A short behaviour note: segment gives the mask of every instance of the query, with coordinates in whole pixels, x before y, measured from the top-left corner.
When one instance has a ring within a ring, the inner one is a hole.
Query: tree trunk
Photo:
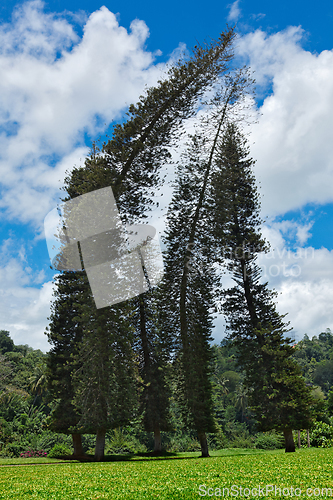
[[[161,437],[160,426],[157,424],[154,429],[154,452],[156,453],[160,453],[162,450],[161,441]]]
[[[208,457],[210,456],[209,453],[207,440],[206,433],[204,432],[198,432],[198,435],[201,447],[202,454],[201,457]]]
[[[301,432],[302,431],[298,430],[298,447],[300,450],[301,446]]]
[[[310,440],[309,429],[307,429],[307,446],[309,449],[310,445]]]
[[[95,455],[94,457],[95,461],[99,461],[103,460],[104,456],[105,440],[106,430],[103,428],[97,430],[96,439],[95,451]]]
[[[82,445],[82,439],[81,434],[72,434],[72,438],[73,446],[74,450],[73,457],[81,457],[85,455]]]
[[[285,447],[285,452],[295,452],[295,445],[293,437],[292,429],[284,429]]]

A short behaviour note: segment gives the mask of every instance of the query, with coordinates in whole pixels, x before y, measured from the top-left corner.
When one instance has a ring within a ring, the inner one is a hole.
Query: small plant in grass
[[[34,450],[30,449],[30,450],[20,454],[20,457],[25,458],[42,457],[46,457],[48,453],[43,450]]]
[[[62,458],[68,456],[70,456],[72,453],[70,449],[65,445],[63,444],[55,444],[51,450],[48,454],[48,458]]]

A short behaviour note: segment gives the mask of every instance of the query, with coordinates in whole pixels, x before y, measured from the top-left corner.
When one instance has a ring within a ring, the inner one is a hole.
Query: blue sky
[[[146,84],[153,85],[163,72],[166,63],[182,49],[218,36],[227,23],[236,24],[239,36],[235,49],[237,63],[251,65],[257,81],[257,99],[253,110],[259,113],[258,123],[249,125],[251,154],[257,161],[255,169],[262,197],[263,232],[271,244],[271,253],[260,258],[264,276],[278,292],[278,309],[287,314],[297,340],[307,333],[311,336],[333,326],[333,140],[333,5],[331,1],[305,2],[284,0],[272,3],[262,1],[210,2],[106,2],[65,0],[18,2],[3,0],[0,9],[0,180],[1,184],[0,267],[0,328],[9,330],[15,342],[26,344],[46,351],[49,347],[44,334],[52,296],[52,276],[43,230],[43,219],[56,205],[66,171],[83,162],[92,140],[104,135],[113,121],[120,120],[128,104],[136,101]],[[217,342],[224,336],[223,319],[219,318],[214,333]]]

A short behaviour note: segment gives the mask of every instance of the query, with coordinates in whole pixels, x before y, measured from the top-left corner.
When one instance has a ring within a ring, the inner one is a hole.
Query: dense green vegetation
[[[49,422],[48,417],[54,405],[46,388],[46,363],[48,355],[27,346],[15,346],[8,332],[0,331],[0,453],[2,457],[19,457],[21,453],[43,451],[49,453],[55,444],[65,444],[72,452],[72,441],[69,435],[53,432],[48,427]],[[224,339],[219,346],[213,345],[214,358],[211,379],[213,388],[214,414],[219,433],[207,435],[211,450],[231,447],[269,449],[283,447],[282,435],[272,432],[263,434],[257,432],[256,422],[247,405],[247,394],[244,388],[244,373],[237,367],[235,348],[230,342]],[[333,357],[333,334],[328,330],[311,339],[306,335],[294,348],[294,357],[301,367],[305,380],[309,384],[316,399],[314,425],[310,432],[311,446],[322,447],[333,446],[333,386],[330,382],[331,373],[329,367]],[[152,432],[145,432],[143,423],[139,419],[132,421],[131,425],[109,431],[106,440],[106,454],[132,454],[152,451],[154,444]],[[200,446],[195,433],[184,429],[180,417],[180,410],[175,391],[171,395],[171,414],[173,431],[162,433],[163,447],[172,452],[199,451]],[[92,434],[84,434],[82,440],[85,451],[92,454],[96,436]],[[302,430],[301,437],[302,448],[307,446],[306,430]]]
[[[198,458],[198,453],[179,455],[172,458],[144,459],[133,461],[80,464],[74,463],[29,466],[25,467],[0,467],[0,499],[7,500],[29,498],[64,500],[80,499],[85,500],[100,498],[116,500],[169,499],[197,499],[204,496],[222,497],[223,488],[229,488],[229,494],[233,485],[239,493],[241,487],[251,489],[261,487],[266,498],[275,498],[275,494],[270,492],[271,485],[284,489],[285,496],[293,496],[290,489],[300,488],[296,492],[297,497],[308,498],[307,492],[320,498],[330,496],[326,488],[333,488],[333,449],[319,450],[311,449],[295,454],[286,454],[280,451],[258,453],[253,450],[249,453],[244,450],[218,452],[208,459]]]

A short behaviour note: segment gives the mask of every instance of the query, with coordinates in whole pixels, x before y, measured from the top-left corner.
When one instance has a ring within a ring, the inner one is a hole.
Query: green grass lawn
[[[0,499],[44,499],[71,500],[110,499],[114,500],[179,499],[222,498],[224,487],[225,498],[229,488],[229,499],[238,498],[255,497],[255,491],[241,491],[239,487],[251,489],[261,487],[261,498],[284,498],[288,496],[306,498],[326,498],[326,493],[322,488],[333,488],[333,449],[303,449],[293,453],[286,453],[282,450],[271,452],[264,452],[256,450],[232,450],[213,452],[210,458],[198,458],[199,453],[189,453],[177,454],[172,457],[154,458],[136,457],[126,461],[111,461],[100,463],[57,462],[44,459],[37,459],[38,463],[31,465],[32,459],[18,459],[16,463],[31,464],[26,466],[8,465],[9,460],[0,460]],[[281,496],[274,493],[274,486],[281,489]],[[266,485],[273,485],[273,492],[266,491]],[[311,488],[311,496],[306,494],[306,488]],[[291,491],[291,487],[300,489],[302,493],[298,490]]]

